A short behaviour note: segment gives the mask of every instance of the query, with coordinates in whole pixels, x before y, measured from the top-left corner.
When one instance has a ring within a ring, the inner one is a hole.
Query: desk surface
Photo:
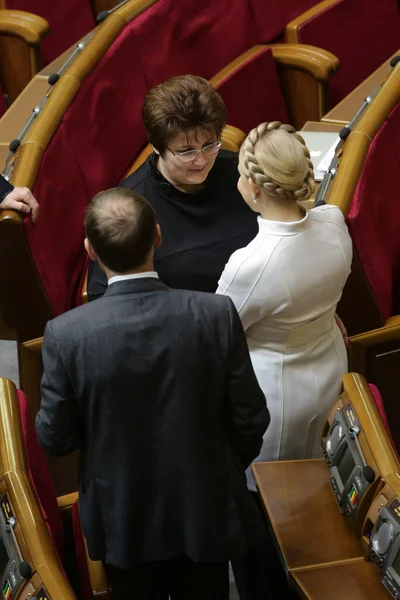
[[[342,126],[346,125],[354,116],[364,100],[376,87],[380,85],[389,73],[391,69],[389,64],[391,57],[389,57],[383,64],[338,104],[323,117],[322,121],[338,123]],[[395,55],[399,53],[398,51]]]
[[[253,464],[253,469],[262,500],[283,555],[290,570],[310,566],[352,560],[363,557],[360,541],[351,532],[344,517],[340,514],[328,481],[329,473],[325,460],[285,461]]]
[[[296,587],[303,598],[315,600],[390,600],[391,596],[381,582],[381,574],[377,565],[360,560],[355,562],[297,571],[292,576]]]

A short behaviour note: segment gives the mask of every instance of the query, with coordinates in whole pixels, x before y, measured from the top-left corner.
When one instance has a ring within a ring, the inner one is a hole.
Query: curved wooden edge
[[[88,270],[87,268],[84,276],[84,280],[82,285],[81,296],[81,300],[82,304],[84,304],[88,303],[88,292],[87,288],[88,280]]]
[[[0,10],[0,35],[3,34],[12,35],[20,38],[30,45],[38,45],[43,38],[47,35],[50,29],[49,23],[43,18],[37,15],[28,12],[17,10],[7,10]]]
[[[19,412],[17,402],[15,385],[9,380],[2,378],[0,382],[0,451],[8,493],[30,554],[33,562],[33,566],[39,575],[51,598],[55,600],[75,600],[76,598],[62,570],[58,556],[44,520],[37,499],[30,481],[26,463]]]
[[[41,380],[43,373],[43,366],[41,353],[43,337],[17,344],[18,352],[19,382],[20,388],[27,396],[31,413],[35,417],[40,408],[41,398]]]
[[[294,67],[305,71],[311,74],[317,81],[326,82],[332,75],[338,71],[340,65],[339,60],[335,55],[327,51],[314,46],[302,44],[291,44],[269,44],[275,60],[279,64]]]
[[[211,84],[215,87],[216,86],[227,77],[241,65],[249,59],[256,55],[266,48],[268,46],[259,44],[252,47],[240,55],[232,61],[217,73],[209,80]]]
[[[295,44],[298,43],[298,30],[303,24],[319,15],[332,6],[336,4],[342,0],[325,0],[317,4],[313,7],[306,11],[290,22],[286,26],[285,32],[286,42]]]
[[[326,202],[330,204],[334,204],[340,208],[346,218],[349,211],[356,187],[363,168],[371,141],[371,139],[361,131],[357,130],[351,132],[342,147],[340,159],[336,175],[327,193]]]
[[[95,29],[83,52],[81,52],[68,68],[52,91],[39,116],[27,134],[19,152],[19,156],[12,180],[14,184],[18,177],[18,185],[25,185],[32,188],[41,161],[42,155],[65,113],[78,91],[81,84],[92,72],[105,53],[127,24],[146,9],[159,0],[132,0],[128,4],[117,10]],[[29,158],[22,153],[23,147],[30,144],[36,144],[36,151],[29,151]],[[35,168],[30,167],[33,160]]]
[[[349,342],[350,347],[355,346],[370,347],[387,342],[400,341],[400,315],[395,317],[392,317],[387,320],[384,326],[373,330],[350,337]]]
[[[382,477],[388,474],[400,471],[400,467],[399,462],[377,408],[374,399],[366,381],[362,375],[355,373],[347,373],[342,379],[344,388],[349,395],[349,399],[355,411],[375,461]]]
[[[341,158],[337,173],[327,194],[326,202],[339,206],[346,218],[362,170],[364,166],[370,144],[392,110],[400,100],[400,63],[398,63],[384,82],[376,95],[343,145]]]

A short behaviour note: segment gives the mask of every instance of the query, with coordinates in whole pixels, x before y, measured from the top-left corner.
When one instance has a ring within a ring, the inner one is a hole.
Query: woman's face
[[[158,168],[167,180],[168,180],[176,187],[185,191],[194,191],[202,186],[215,162],[218,152],[207,154],[203,152],[199,152],[197,156],[189,162],[185,162],[179,157],[179,153],[202,149],[218,142],[218,140],[214,132],[201,129],[197,129],[190,135],[180,134],[174,138],[168,143],[168,147],[163,154],[164,155],[159,157]]]

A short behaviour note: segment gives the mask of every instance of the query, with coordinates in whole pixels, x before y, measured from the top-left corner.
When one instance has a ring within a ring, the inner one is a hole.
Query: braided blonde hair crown
[[[251,178],[260,189],[264,189],[269,195],[289,200],[305,200],[311,196],[315,186],[313,165],[310,159],[310,154],[303,139],[291,125],[283,124],[277,121],[263,123],[250,131],[240,150],[240,171],[247,178]]]

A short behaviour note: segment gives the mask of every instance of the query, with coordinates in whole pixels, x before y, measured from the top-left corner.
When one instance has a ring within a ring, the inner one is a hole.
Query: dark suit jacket
[[[154,277],[112,283],[102,298],[64,314],[47,324],[43,345],[44,370],[41,408],[36,420],[38,438],[44,449],[60,456],[81,447],[80,484],[79,493],[82,523],[91,559],[100,559],[121,568],[128,568],[137,562],[165,560],[186,554],[196,561],[220,561],[247,552],[250,547],[263,541],[263,526],[246,489],[244,470],[258,454],[269,419],[264,396],[253,372],[241,323],[231,300],[225,296],[169,289]]]

